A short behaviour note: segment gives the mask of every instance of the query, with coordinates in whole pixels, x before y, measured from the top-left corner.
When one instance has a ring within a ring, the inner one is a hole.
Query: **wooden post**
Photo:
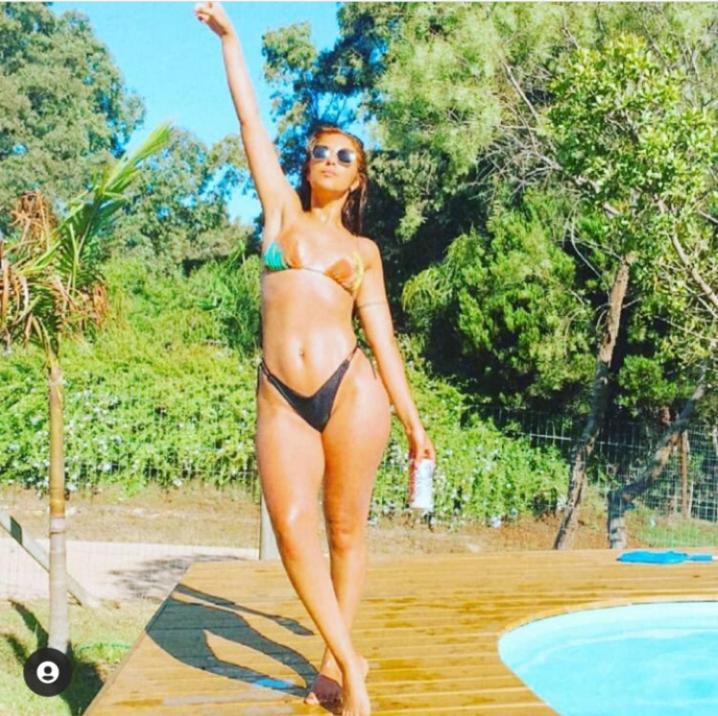
[[[279,553],[273,529],[271,524],[271,520],[264,501],[263,494],[260,493],[260,537],[259,560],[275,560],[280,559]]]
[[[691,516],[691,507],[689,503],[688,470],[688,455],[689,451],[688,430],[683,430],[681,434],[680,449],[679,455],[680,457],[680,467],[682,487],[682,516],[685,519]]]

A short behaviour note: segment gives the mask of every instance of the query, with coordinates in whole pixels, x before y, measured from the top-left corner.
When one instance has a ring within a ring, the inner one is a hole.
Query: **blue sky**
[[[207,144],[212,144],[228,134],[240,131],[226,81],[219,39],[210,29],[198,21],[193,13],[195,2],[55,2],[50,7],[57,15],[73,8],[87,15],[97,37],[107,46],[114,61],[122,73],[128,89],[142,96],[146,109],[145,124],[133,136],[128,148],[132,150],[158,123],[168,120],[191,131]],[[312,41],[320,50],[333,45],[338,33],[337,12],[340,4],[336,2],[224,2],[224,6],[237,31],[250,72],[263,116],[273,137],[276,133],[270,114],[270,89],[263,79],[263,59],[261,53],[261,37],[266,31],[304,21],[310,22]],[[236,192],[229,206],[230,215],[248,223],[261,211],[259,201],[251,195],[243,196]],[[364,139],[360,128],[350,128]]]

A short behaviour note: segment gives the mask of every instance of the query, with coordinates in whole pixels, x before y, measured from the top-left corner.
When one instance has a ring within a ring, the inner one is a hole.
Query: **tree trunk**
[[[587,480],[586,473],[588,459],[593,451],[596,438],[604,417],[607,403],[610,368],[620,323],[622,308],[628,285],[630,266],[635,259],[635,255],[629,254],[621,260],[609,297],[608,315],[604,332],[601,341],[592,391],[591,409],[576,448],[570,469],[568,496],[563,518],[554,543],[554,549],[564,549],[568,544],[575,530],[580,505]]]
[[[705,383],[706,369],[704,364],[698,384],[693,394],[684,407],[680,414],[664,434],[657,447],[648,466],[641,472],[637,480],[630,484],[612,491],[609,495],[608,520],[608,528],[609,546],[613,549],[625,549],[627,542],[627,536],[625,527],[624,514],[630,503],[652,485],[663,471],[675,446],[679,443],[681,434],[686,430],[698,403],[705,394],[706,387]]]
[[[50,467],[49,471],[50,515],[49,535],[50,549],[49,589],[50,607],[48,637],[48,646],[66,654],[69,639],[68,596],[66,557],[65,488],[64,469],[62,371],[56,356],[50,355],[49,391],[50,437]]]

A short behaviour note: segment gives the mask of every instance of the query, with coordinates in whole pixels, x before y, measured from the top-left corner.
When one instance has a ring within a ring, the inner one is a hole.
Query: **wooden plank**
[[[507,631],[529,621],[571,611],[649,601],[714,600],[718,590],[718,566],[694,561],[676,565],[635,565],[616,562],[616,553],[608,550],[564,551],[434,555],[370,562],[367,585],[352,634],[357,649],[368,658],[371,668],[367,681],[374,714],[425,716],[447,713],[495,716],[555,714],[503,664],[498,654],[498,639]],[[204,562],[193,565],[154,615],[143,634],[86,711],[90,716],[122,716],[126,714],[178,715],[327,714],[323,707],[304,705],[302,697],[325,648],[322,640],[296,595],[280,563]]]

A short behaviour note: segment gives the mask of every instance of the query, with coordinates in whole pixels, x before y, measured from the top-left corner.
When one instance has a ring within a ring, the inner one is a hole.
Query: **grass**
[[[626,521],[629,534],[649,547],[718,547],[718,523],[692,518],[685,518],[680,515],[661,515],[644,506],[640,505],[626,515]]]
[[[10,601],[2,600],[0,606],[0,716],[65,716],[83,713],[110,673],[121,660],[141,634],[144,627],[158,607],[157,602],[139,600],[122,604],[106,605],[95,611],[70,604],[71,654],[75,667],[70,686],[62,695],[48,698],[35,695],[25,685],[22,673],[24,662],[35,650],[47,645],[48,606],[46,600]]]

